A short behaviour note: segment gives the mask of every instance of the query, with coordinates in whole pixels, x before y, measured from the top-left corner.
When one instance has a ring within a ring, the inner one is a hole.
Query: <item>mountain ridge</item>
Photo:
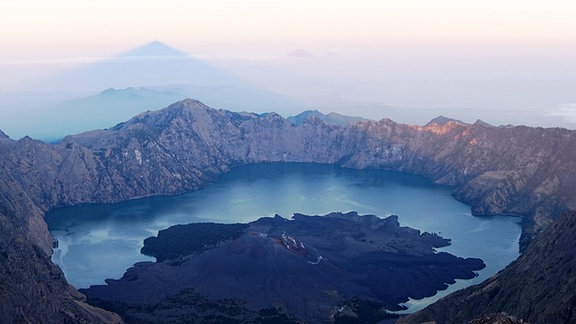
[[[228,86],[206,86],[176,85],[175,86],[149,87],[107,88],[94,95],[69,100],[43,108],[34,114],[28,114],[18,122],[10,123],[6,132],[18,139],[26,135],[49,142],[59,141],[65,136],[95,129],[109,128],[147,110],[156,110],[193,96],[215,108],[226,107],[235,111],[251,110],[256,111],[280,110],[286,112],[300,105],[287,97],[268,91],[255,88]]]
[[[297,115],[288,117],[287,120],[293,123],[298,126],[306,122],[310,122],[315,119],[319,119],[323,122],[327,124],[339,126],[346,126],[346,125],[362,121],[367,121],[369,120],[361,117],[351,116],[344,115],[332,112],[327,114],[324,114],[317,110],[307,110]]]
[[[450,122],[454,122],[458,123],[465,124],[465,123],[459,120],[448,117],[441,115],[439,116],[434,118],[428,122],[425,126],[430,126],[434,124],[436,124],[442,126],[443,126],[449,123]]]
[[[521,246],[525,249],[532,236],[551,224],[563,211],[576,209],[575,184],[570,180],[576,178],[576,132],[558,128],[550,129],[523,127],[489,127],[479,124],[448,123],[444,125],[414,126],[396,123],[390,120],[369,121],[346,126],[328,125],[322,122],[308,123],[297,126],[276,114],[237,113],[209,108],[198,101],[187,99],[162,110],[145,112],[108,130],[99,130],[65,137],[59,144],[49,144],[26,137],[18,141],[0,137],[0,165],[11,180],[0,186],[0,208],[2,231],[17,228],[22,238],[6,248],[7,254],[38,250],[30,264],[39,267],[35,270],[25,268],[19,275],[27,279],[25,289],[1,297],[7,313],[17,314],[19,307],[28,307],[30,321],[44,318],[45,309],[24,304],[23,300],[40,300],[50,305],[47,298],[38,298],[31,291],[46,291],[45,296],[74,296],[73,292],[49,288],[57,286],[68,287],[62,275],[37,283],[38,273],[52,273],[54,266],[49,260],[52,240],[42,219],[43,213],[52,208],[90,202],[114,202],[146,196],[164,194],[176,194],[200,188],[237,165],[268,162],[306,162],[327,163],[352,168],[379,168],[419,174],[427,177],[436,183],[454,186],[454,197],[470,205],[475,215],[519,214],[525,218]],[[9,269],[0,268],[0,277],[14,278]],[[54,309],[65,313],[71,305],[63,303]],[[21,206],[28,206],[35,210],[32,214]]]

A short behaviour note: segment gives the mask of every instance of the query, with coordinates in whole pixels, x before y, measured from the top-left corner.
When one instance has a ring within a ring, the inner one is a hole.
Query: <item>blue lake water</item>
[[[473,217],[469,207],[452,198],[450,188],[436,185],[421,177],[408,174],[378,170],[354,170],[316,164],[260,164],[236,168],[202,189],[181,195],[152,197],[113,204],[90,204],[54,210],[45,216],[52,235],[59,241],[59,247],[55,249],[53,259],[63,270],[69,282],[77,288],[85,288],[95,284],[102,284],[106,278],[118,278],[134,263],[153,259],[139,254],[144,239],[157,234],[158,230],[177,224],[197,222],[215,222],[226,223],[249,222],[264,216],[280,215],[288,218],[294,213],[321,215],[334,211],[353,211],[385,217],[392,214],[398,215],[401,225],[439,234],[452,240],[452,246],[440,249],[462,257],[479,257],[488,265],[473,280],[459,280],[446,291],[439,292],[436,296],[418,301],[412,300],[406,304],[410,311],[417,310],[451,291],[478,283],[494,274],[518,257],[518,240],[521,233],[520,218],[507,216]]]

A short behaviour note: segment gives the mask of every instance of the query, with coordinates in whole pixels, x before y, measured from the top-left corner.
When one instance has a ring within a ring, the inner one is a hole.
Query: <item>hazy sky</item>
[[[576,1],[572,0],[342,0],[274,0],[256,1],[208,0],[204,1],[184,0],[73,0],[0,0],[0,90],[15,90],[25,81],[61,68],[63,63],[84,63],[117,54],[156,39],[192,55],[208,59],[219,59],[233,70],[254,82],[267,85],[276,92],[307,95],[336,92],[350,100],[376,101],[399,107],[457,107],[481,109],[529,109],[571,115],[576,106]],[[295,48],[302,48],[322,58],[300,64],[272,65]]]
[[[528,42],[534,44],[576,42],[576,2],[571,0],[408,0],[399,1],[377,0],[289,0],[240,1],[224,0],[199,1],[189,0],[97,0],[1,0],[0,5],[0,57],[3,61],[112,54],[121,50],[154,40],[160,40],[191,52],[199,52],[240,47],[239,51],[260,47],[318,47],[367,46],[389,41],[418,42]]]

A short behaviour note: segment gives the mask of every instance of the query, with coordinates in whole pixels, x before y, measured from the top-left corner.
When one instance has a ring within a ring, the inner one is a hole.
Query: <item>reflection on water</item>
[[[518,256],[518,239],[521,231],[519,218],[505,216],[489,217],[473,217],[469,207],[453,199],[448,188],[434,185],[419,176],[379,170],[353,170],[318,164],[261,164],[236,168],[201,190],[177,196],[152,197],[114,204],[92,204],[54,210],[45,216],[50,230],[60,243],[55,251],[53,259],[64,271],[70,283],[79,289],[95,284],[102,284],[106,278],[119,278],[129,266],[137,262],[152,259],[138,253],[145,238],[157,234],[158,230],[177,224],[196,222],[217,222],[224,223],[249,222],[261,217],[277,214],[288,217],[297,212],[305,214],[324,214],[334,211],[356,211],[362,214],[374,214],[381,217],[397,214],[402,225],[437,233],[452,240],[452,245],[442,250],[464,257],[480,257],[488,266],[473,280],[459,281],[453,286],[459,288],[480,282],[503,268]],[[411,302],[407,305],[414,311],[431,300]]]

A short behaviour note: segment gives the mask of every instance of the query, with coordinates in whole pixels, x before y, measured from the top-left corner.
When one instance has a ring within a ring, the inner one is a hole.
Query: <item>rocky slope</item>
[[[228,224],[198,223],[174,226],[159,232],[158,236],[145,239],[142,252],[157,258],[157,263],[142,262],[129,269],[120,280],[106,280],[107,285],[97,285],[80,291],[88,295],[89,301],[111,310],[122,310],[122,317],[137,324],[153,316],[155,322],[167,322],[166,316],[155,309],[167,299],[192,290],[208,299],[233,299],[255,314],[258,310],[280,307],[285,314],[308,323],[328,322],[336,316],[343,316],[350,311],[349,302],[355,299],[371,304],[382,313],[378,319],[398,317],[385,311],[405,309],[400,304],[412,298],[431,296],[457,279],[471,279],[485,266],[481,259],[461,258],[445,252],[435,253],[435,249],[449,245],[449,240],[436,235],[399,225],[397,215],[382,219],[372,215],[359,215],[354,212],[312,216],[296,214],[290,220],[280,216],[263,218],[247,224]],[[170,320],[175,322],[196,320],[202,323],[206,312],[195,304],[182,301],[174,305],[174,310],[188,310],[178,318],[175,312]],[[240,314],[221,314],[237,321],[250,319]],[[367,311],[355,311],[362,316],[369,315]]]
[[[263,115],[231,113],[227,111],[209,109],[197,101],[186,100],[161,111],[145,113],[110,130],[92,132],[66,138],[60,146],[53,149],[60,155],[70,155],[84,162],[84,170],[73,170],[89,177],[88,181],[73,184],[88,187],[75,192],[86,197],[53,198],[53,203],[122,199],[158,193],[171,193],[194,189],[204,184],[214,176],[238,164],[279,161],[331,163],[353,168],[383,168],[421,174],[439,183],[456,186],[455,198],[471,205],[475,214],[513,214],[527,216],[526,234],[544,227],[563,210],[576,209],[576,198],[571,194],[576,188],[572,180],[576,174],[576,132],[563,129],[550,129],[519,127],[490,127],[482,123],[470,125],[450,121],[443,125],[433,124],[423,127],[405,125],[386,120],[375,122],[362,122],[346,127],[328,125],[315,118],[297,127],[274,113]],[[65,184],[59,191],[69,196],[70,191]],[[68,164],[78,167],[72,160]],[[111,188],[120,188],[117,193]],[[72,151],[62,150],[62,146]]]
[[[483,314],[504,311],[517,318],[532,323],[576,323],[576,277],[573,272],[576,266],[576,211],[566,214],[540,234],[519,258],[498,274],[479,285],[470,287],[454,293],[435,303],[403,320],[408,323],[417,323],[434,320],[440,323],[460,323]]]
[[[51,262],[50,257],[52,250],[52,241],[42,217],[43,213],[20,187],[4,164],[0,164],[0,232],[0,312],[2,316],[0,322],[7,323],[61,323],[65,322],[80,323],[121,323],[120,317],[115,314],[93,307],[85,303],[85,297],[67,283],[61,270]]]
[[[316,118],[296,127],[275,113],[260,115],[209,109],[197,101],[186,100],[159,111],[145,113],[113,128],[66,137],[59,145],[49,145],[26,138],[11,144],[5,158],[14,175],[39,206],[45,208],[91,201],[116,201],[152,194],[181,192],[195,189],[207,183],[215,176],[239,164],[281,161],[331,163],[353,168],[382,168],[421,174],[439,183],[456,186],[455,197],[471,205],[475,214],[494,214],[505,213],[532,216],[536,225],[545,224],[562,210],[576,209],[576,199],[571,193],[576,186],[571,180],[576,173],[576,132],[563,129],[548,129],[521,127],[489,127],[481,123],[470,125],[454,122],[443,125],[433,124],[423,127],[398,124],[392,121],[362,122],[346,127],[327,125]]]
[[[363,121],[347,126],[327,125],[315,117],[297,126],[274,113],[260,115],[211,109],[194,100],[185,100],[162,110],[144,113],[112,128],[67,137],[59,144],[50,145],[27,137],[15,142],[0,133],[0,162],[2,177],[0,209],[2,213],[3,253],[23,255],[24,251],[36,257],[21,258],[23,264],[30,260],[30,267],[18,274],[28,278],[25,290],[3,289],[6,305],[16,305],[5,312],[21,313],[15,301],[20,299],[36,300],[36,293],[47,291],[46,296],[67,295],[55,290],[54,285],[67,287],[60,275],[37,281],[39,274],[49,275],[54,267],[49,261],[49,247],[51,239],[41,218],[42,214],[51,208],[88,202],[111,202],[158,194],[172,194],[197,189],[207,184],[216,176],[240,164],[283,161],[329,163],[354,168],[380,168],[421,174],[438,183],[455,185],[455,197],[470,205],[475,214],[518,214],[526,218],[522,247],[526,245],[532,233],[545,227],[564,210],[576,209],[576,164],[576,131],[521,127],[494,127],[481,123],[469,125],[453,121],[440,125],[435,123],[422,127],[399,124],[389,120],[374,122]],[[5,286],[18,278],[8,269],[16,262],[2,262]],[[30,311],[29,318],[43,318],[44,310]],[[11,234],[15,240],[6,240]]]

